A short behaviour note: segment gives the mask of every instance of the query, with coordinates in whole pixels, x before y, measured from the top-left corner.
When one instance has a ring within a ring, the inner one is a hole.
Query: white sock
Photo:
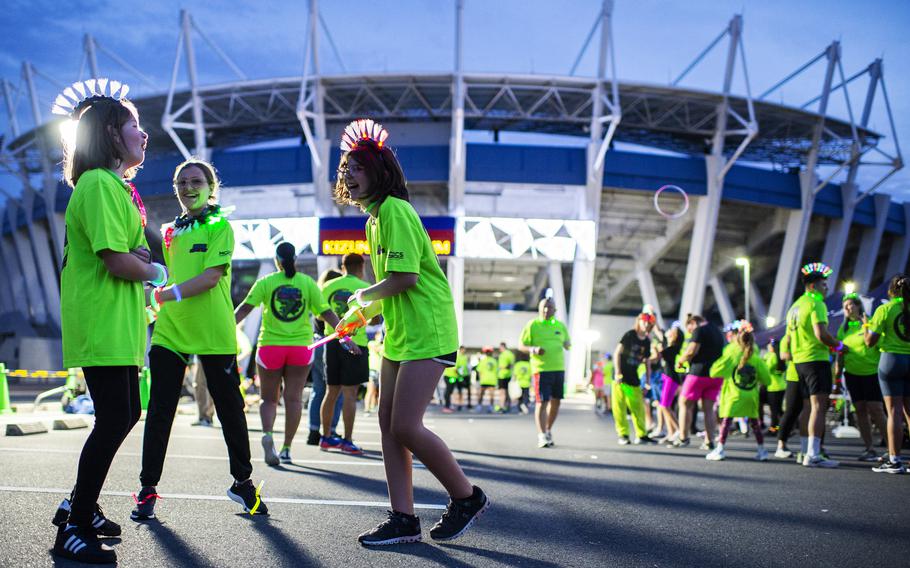
[[[720,443],[716,443],[716,448],[718,452],[722,452],[724,449],[724,444]]]
[[[809,438],[807,437],[800,437],[800,450],[804,455],[808,453]]]
[[[809,439],[808,454],[810,458],[820,455],[820,445],[821,441],[819,437],[810,436]]]

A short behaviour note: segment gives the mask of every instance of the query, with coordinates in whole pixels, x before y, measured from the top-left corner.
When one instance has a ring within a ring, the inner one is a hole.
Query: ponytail
[[[296,256],[294,246],[287,242],[282,242],[276,249],[276,256],[279,263],[285,274],[289,278],[294,277],[297,271],[295,266]]]
[[[892,298],[901,298],[902,320],[904,327],[904,334],[910,333],[910,277],[904,274],[897,274],[891,280],[888,291],[888,295]],[[894,326],[897,327],[897,321]]]
[[[754,341],[752,332],[743,330],[736,336],[736,340],[743,349],[743,354],[736,369],[742,369],[748,362],[754,352]]]

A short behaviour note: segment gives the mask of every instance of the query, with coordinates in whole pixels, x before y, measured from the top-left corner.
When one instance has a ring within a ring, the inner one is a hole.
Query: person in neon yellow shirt
[[[521,395],[518,403],[519,411],[524,414],[528,414],[530,410],[530,390],[532,373],[530,363],[526,357],[520,357],[516,362],[513,368],[513,373],[516,380],[521,391]]]
[[[767,388],[767,403],[770,410],[770,422],[768,433],[776,435],[780,427],[780,420],[783,413],[783,403],[785,395],[786,385],[785,373],[786,367],[786,362],[780,359],[779,350],[779,340],[772,338],[769,342],[765,355],[763,359],[770,373],[770,382]]]
[[[411,203],[403,172],[394,152],[385,143],[389,132],[368,118],[349,123],[342,136],[342,153],[334,195],[337,203],[356,206],[368,214],[366,233],[376,284],[355,293],[351,298],[352,310],[336,330],[382,313],[386,329],[380,385],[380,425],[383,455],[391,507],[387,520],[357,538],[362,545],[371,546],[418,541],[422,538],[419,520],[414,515],[412,454],[416,456],[444,486],[450,498],[446,512],[429,533],[434,540],[450,540],[460,537],[490,505],[490,501],[481,489],[471,484],[445,443],[423,425],[423,417],[445,368],[455,365],[460,344],[452,294],[425,228]]]
[[[801,270],[806,291],[787,311],[787,334],[790,339],[790,352],[800,381],[804,386],[809,398],[810,409],[808,446],[802,464],[807,467],[833,468],[839,466],[838,462],[824,457],[821,452],[821,443],[825,430],[825,414],[833,384],[832,369],[830,361],[830,350],[840,353],[846,351],[844,344],[833,337],[827,329],[828,319],[824,299],[828,291],[827,279],[833,271],[823,263],[811,263],[804,266]]]
[[[571,343],[567,327],[555,317],[556,308],[553,299],[547,297],[539,301],[538,310],[539,316],[526,324],[520,336],[521,350],[529,353],[533,377],[536,403],[535,420],[538,432],[538,448],[553,447],[552,428],[555,422],[565,390],[565,360],[563,351],[570,349]]]
[[[173,223],[162,226],[164,256],[170,270],[169,286],[157,289],[153,297],[160,310],[151,342],[149,357],[151,388],[143,440],[141,487],[132,518],[139,521],[155,518],[156,487],[162,475],[169,436],[174,419],[189,354],[197,355],[206,375],[208,389],[214,400],[227,448],[233,484],[228,490],[228,497],[244,506],[245,511],[268,514],[251,479],[252,469],[248,432],[236,360],[237,349],[235,324],[231,294],[231,261],[234,245],[233,229],[217,202],[220,184],[212,165],[202,160],[190,159],[177,166],[173,180],[175,193],[183,212]]]
[[[292,463],[290,449],[301,420],[303,404],[302,394],[313,364],[313,351],[307,347],[313,342],[313,331],[310,321],[311,314],[330,323],[337,323],[338,319],[324,300],[315,281],[307,275],[296,270],[296,252],[292,243],[282,242],[276,248],[275,264],[277,271],[258,279],[235,312],[235,320],[239,325],[256,307],[261,307],[262,315],[256,357],[257,370],[260,381],[262,402],[259,409],[263,433],[261,440],[266,464],[274,467],[282,463]],[[277,413],[279,397],[283,397],[285,410],[284,439],[280,452],[276,451],[273,435],[273,428]]]
[[[478,373],[480,389],[477,406],[479,412],[485,409],[488,413],[493,411],[494,392],[497,386],[497,374],[498,370],[497,361],[493,355],[493,351],[492,347],[484,347],[481,352],[482,354],[476,368]],[[489,404],[484,406],[483,402],[487,393],[489,394]]]
[[[65,211],[66,236],[60,282],[63,359],[66,368],[82,367],[86,384],[95,406],[95,422],[79,458],[76,482],[69,499],[63,499],[53,520],[59,528],[53,550],[54,555],[84,562],[113,563],[117,558],[114,549],[100,542],[97,536],[120,536],[121,527],[105,517],[97,503],[112,462],[119,448],[140,417],[139,369],[144,363],[147,330],[143,281],[154,281],[154,285],[164,284],[166,272],[162,266],[152,262],[144,234],[146,215],[139,193],[129,183],[144,160],[147,135],[140,127],[138,112],[129,100],[106,97],[89,97],[74,105],[68,124],[76,130],[75,140],[64,139],[64,180],[74,190]]]
[[[880,352],[877,346],[870,347],[865,344],[864,330],[862,326],[868,322],[861,299],[854,293],[844,294],[842,305],[844,310],[844,319],[837,331],[837,338],[848,347],[847,353],[837,358],[835,364],[835,377],[843,377],[843,381],[852,403],[856,410],[856,423],[866,448],[859,458],[862,461],[878,461],[878,456],[874,449],[872,430],[873,422],[882,434],[886,432],[882,395],[877,374],[880,357]]]
[[[881,352],[881,356],[878,367],[878,377],[888,416],[888,435],[889,459],[872,470],[881,473],[906,473],[906,467],[903,463],[900,454],[903,435],[903,422],[905,418],[910,425],[910,277],[899,273],[890,280],[888,291],[889,301],[876,309],[871,320],[865,327],[865,344],[870,347],[878,346]]]
[[[508,413],[511,408],[511,400],[507,389],[512,378],[513,368],[515,361],[515,355],[507,346],[505,342],[501,342],[499,348],[499,354],[497,360],[498,365],[497,386],[499,393],[499,408],[496,410],[502,413]]]

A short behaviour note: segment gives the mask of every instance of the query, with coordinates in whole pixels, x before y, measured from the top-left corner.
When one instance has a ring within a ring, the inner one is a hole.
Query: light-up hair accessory
[[[817,273],[821,274],[823,278],[827,278],[833,274],[833,270],[825,264],[820,262],[813,262],[806,265],[802,267],[801,271],[804,276],[808,276],[808,275],[813,273]]]
[[[79,118],[78,114],[82,111],[85,102],[94,97],[107,98],[119,101],[125,98],[130,89],[128,85],[119,81],[101,78],[75,82],[57,95],[52,108],[53,114],[65,116],[75,119]]]
[[[347,125],[342,134],[340,146],[343,152],[348,152],[352,150],[360,140],[371,140],[376,143],[379,148],[382,148],[388,136],[388,132],[381,124],[370,119],[357,119]]]

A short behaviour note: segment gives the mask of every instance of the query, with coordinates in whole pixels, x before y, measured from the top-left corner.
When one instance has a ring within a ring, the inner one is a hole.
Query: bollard
[[[147,367],[143,367],[140,372],[139,384],[139,388],[141,407],[142,410],[147,410],[150,396],[150,371]]]
[[[0,362],[0,414],[9,414],[13,412],[10,401],[7,377],[7,369],[4,363]]]

